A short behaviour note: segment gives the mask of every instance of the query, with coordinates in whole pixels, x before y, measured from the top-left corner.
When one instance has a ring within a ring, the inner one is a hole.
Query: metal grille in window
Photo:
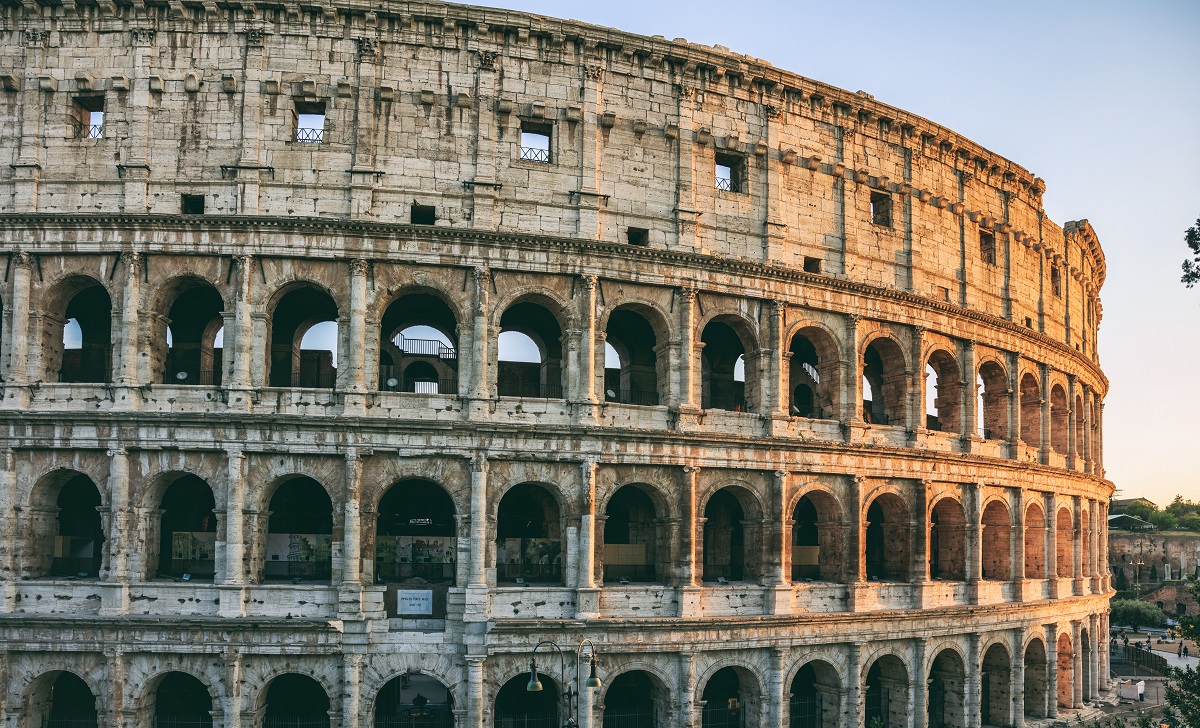
[[[719,190],[728,191],[732,191],[732,182],[730,178],[718,176],[716,180],[716,188]]]
[[[296,137],[295,141],[299,143],[321,143],[323,140],[323,128],[297,128]]]
[[[103,125],[78,124],[75,128],[75,137],[81,139],[99,139],[103,138]]]
[[[528,161],[548,164],[550,161],[550,153],[549,149],[522,146],[520,149],[520,159],[523,161]]]
[[[789,728],[819,728],[823,724],[822,711],[822,701],[820,695],[802,695],[792,697],[790,702],[789,709],[790,718],[789,723]]]

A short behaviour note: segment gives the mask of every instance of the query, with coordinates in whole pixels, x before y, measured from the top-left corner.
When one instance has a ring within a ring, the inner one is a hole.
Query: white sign
[[[397,613],[401,615],[431,615],[433,610],[433,590],[397,590]]]

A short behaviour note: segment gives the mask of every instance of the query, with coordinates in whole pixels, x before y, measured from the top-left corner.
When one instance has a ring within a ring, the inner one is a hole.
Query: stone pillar
[[[966,678],[967,728],[980,728],[981,724],[982,700],[982,668],[981,664],[980,635],[970,633],[967,637]]]
[[[1025,572],[1025,539],[1026,517],[1025,492],[1023,488],[1014,487],[1011,489],[1013,509],[1011,514],[1010,545],[1011,573],[1014,600],[1024,600],[1024,590],[1023,583],[1027,576]]]
[[[481,655],[467,655],[466,659],[467,673],[467,706],[467,718],[465,728],[484,728],[485,722],[484,675],[484,665],[485,657]]]
[[[926,641],[922,638],[916,638],[913,642],[913,651],[915,672],[913,676],[912,723],[912,728],[928,728],[928,675],[926,671]]]
[[[41,169],[39,154],[43,141],[47,134],[44,107],[52,102],[47,99],[54,98],[41,92],[39,78],[43,73],[44,59],[47,53],[43,48],[49,41],[49,30],[26,30],[23,57],[16,61],[16,67],[25,69],[18,107],[20,111],[20,125],[19,144],[13,169],[13,189],[12,210],[19,212],[36,212],[38,207],[38,192]],[[32,34],[38,34],[39,39],[30,42]]]
[[[101,707],[98,723],[116,728],[134,728],[133,720],[135,713],[131,710],[127,711],[125,704],[125,685],[127,674],[127,659],[123,650],[116,647],[108,646],[103,649],[105,668],[104,688],[100,697]]]
[[[1097,535],[1098,553],[1097,567],[1100,578],[1099,591],[1107,592],[1110,586],[1111,573],[1108,546],[1108,502],[1099,502],[1098,507],[1098,514],[1097,525],[1099,530]],[[1185,569],[1181,562],[1181,571]]]
[[[671,364],[671,370],[677,374],[676,390],[673,403],[681,413],[697,411],[699,403],[696,396],[698,389],[698,371],[694,369],[697,345],[695,328],[698,290],[694,287],[686,286],[678,289],[679,315],[679,331],[675,357]]]
[[[850,476],[848,484],[847,502],[848,520],[844,534],[845,552],[844,557],[844,578],[848,586],[849,601],[846,608],[851,612],[857,609],[856,593],[866,588],[865,555],[865,508],[861,498],[865,479],[861,476]]]
[[[1082,621],[1072,619],[1071,624],[1072,648],[1072,668],[1073,708],[1083,708],[1084,693],[1083,674],[1081,632]]]
[[[31,341],[29,336],[30,312],[30,284],[31,272],[34,264],[32,256],[22,251],[16,251],[12,257],[12,298],[7,307],[8,319],[8,357],[7,366],[4,371],[7,382],[11,385],[25,385],[30,381],[29,358]],[[33,378],[41,378],[38,374],[32,374]]]
[[[495,210],[497,191],[496,175],[497,135],[500,127],[496,117],[495,107],[497,79],[499,75],[496,67],[501,55],[493,51],[476,51],[477,65],[475,94],[477,115],[475,165],[473,184],[467,190],[471,198],[471,219],[472,227],[483,230],[494,230],[496,226]]]
[[[770,656],[769,671],[767,677],[767,698],[763,726],[771,728],[785,728],[785,705],[787,701],[787,692],[785,684],[785,651],[781,648],[776,647],[770,649]]]
[[[769,418],[768,427],[768,434],[783,434],[786,430],[786,420],[789,415],[788,372],[784,365],[786,360],[784,354],[787,347],[784,341],[784,331],[787,307],[786,301],[769,301],[768,335],[769,340],[764,344],[760,361],[765,363],[766,371],[761,374],[762,386],[762,411]]]
[[[1020,356],[1014,352],[1007,352],[1006,357],[1007,377],[1008,375],[1009,430],[1007,439],[1009,446],[1008,456],[1015,459],[1020,457],[1022,419],[1020,396]]]
[[[343,728],[363,728],[361,719],[365,711],[362,696],[362,684],[364,655],[360,653],[345,653],[343,657],[343,675],[341,724]],[[367,704],[368,709],[371,701],[368,697]]]
[[[844,392],[842,397],[843,411],[840,418],[845,423],[861,423],[863,419],[861,383],[862,376],[861,367],[862,355],[859,350],[859,327],[862,317],[857,314],[852,314],[846,317],[846,344],[844,358],[842,362],[844,369],[843,381],[844,385]]]
[[[976,363],[975,341],[965,340],[963,344],[962,357],[962,366],[964,374],[964,381],[961,386],[963,403],[962,410],[963,430],[962,434],[969,443],[977,443],[982,441],[979,425],[979,411],[978,374]]]
[[[580,81],[582,113],[580,136],[581,148],[579,179],[579,194],[574,197],[578,212],[578,237],[585,240],[596,240],[600,238],[602,206],[607,202],[599,195],[603,169],[603,136],[599,120],[605,111],[603,95],[604,85],[604,69],[596,59],[582,64]]]
[[[695,654],[689,651],[679,651],[679,683],[678,687],[679,701],[679,718],[676,724],[681,728],[696,728],[698,721],[696,685]]]
[[[1098,615],[1093,614],[1088,617],[1089,662],[1088,669],[1089,680],[1085,688],[1085,700],[1095,699],[1098,695],[1098,675],[1101,664],[1099,653],[1103,650],[1107,650],[1108,641],[1107,632],[1101,633],[1100,628],[1100,620]]]
[[[971,603],[978,603],[979,597],[979,583],[982,577],[982,527],[981,520],[982,482],[971,482],[964,485],[966,528],[966,550],[967,562],[966,577],[968,593]]]
[[[117,363],[117,384],[126,387],[134,387],[139,383],[137,374],[138,354],[138,334],[139,312],[141,301],[141,284],[144,262],[143,256],[137,252],[121,256],[125,266],[118,334],[115,338],[119,346],[119,357]]]
[[[682,470],[682,487],[683,513],[682,536],[683,547],[682,562],[683,580],[680,599],[680,617],[698,616],[700,612],[700,588],[702,573],[702,564],[700,560],[700,546],[699,541],[702,536],[697,499],[697,493],[700,468],[695,466],[684,466]]]
[[[367,351],[366,315],[367,303],[367,281],[368,263],[360,258],[349,261],[350,283],[350,305],[348,331],[348,346],[345,355],[347,371],[345,385],[347,393],[361,396],[367,392],[365,351]],[[362,410],[363,402],[359,400],[355,409]]]
[[[596,343],[597,339],[596,324],[596,301],[597,277],[593,275],[580,276],[579,301],[579,331],[577,357],[576,389],[573,399],[584,405],[593,405],[597,404],[596,387]],[[593,413],[589,411],[584,419],[594,419]]]
[[[347,450],[345,461],[345,501],[343,505],[342,553],[339,591],[339,617],[344,620],[359,620],[364,619],[362,597],[362,541],[361,492],[362,470],[361,453],[355,449]]]
[[[143,213],[147,211],[147,184],[150,170],[149,163],[149,141],[154,137],[149,131],[149,109],[151,101],[150,81],[142,75],[142,69],[149,67],[155,62],[158,50],[154,43],[155,34],[133,31],[127,68],[130,80],[128,96],[127,111],[121,142],[124,164],[119,170],[122,181],[122,211],[128,214]],[[114,112],[121,111],[118,105]]]
[[[131,514],[130,493],[131,489],[128,451],[122,448],[114,448],[107,452],[109,459],[109,472],[107,486],[109,492],[110,520],[110,531],[106,534],[107,572],[101,575],[101,580],[127,584],[130,578],[128,557],[131,549],[137,547],[129,537]],[[119,605],[106,605],[111,610],[123,613]]]
[[[927,362],[924,356],[924,348],[926,329],[921,326],[914,326],[912,330],[911,351],[911,371],[907,372],[909,376],[909,384],[908,389],[909,401],[907,407],[908,415],[906,425],[909,430],[926,430],[926,398],[925,393],[928,386],[926,368]],[[880,393],[875,393],[876,397],[883,395]]]
[[[774,472],[772,477],[771,516],[764,525],[768,545],[765,555],[767,569],[766,580],[774,587],[768,594],[768,612],[772,614],[792,614],[792,597],[790,563],[790,533],[787,525],[790,521],[786,509],[788,498],[788,472],[781,470]]]
[[[225,532],[223,579],[222,587],[219,591],[219,614],[224,617],[239,617],[245,614],[242,592],[247,580],[245,514],[247,510],[245,472],[246,456],[241,450],[231,450],[226,453]],[[231,712],[226,711],[226,721],[230,720]]]
[[[1111,656],[1109,648],[1110,620],[1110,614],[1106,611],[1100,615],[1098,655],[1099,659],[1098,677],[1100,690],[1107,693],[1111,688],[1111,668],[1110,664]]]
[[[1055,493],[1049,492],[1044,494],[1044,505],[1046,524],[1045,541],[1046,567],[1046,577],[1049,581],[1049,589],[1048,596],[1056,599],[1058,595],[1057,544],[1057,497]]]
[[[1009,681],[1011,701],[1012,723],[1013,728],[1024,728],[1025,722],[1024,667],[1024,628],[1013,628],[1009,651],[1011,656]]]
[[[1094,593],[1102,591],[1102,582],[1101,575],[1105,572],[1106,562],[1100,562],[1101,553],[1100,542],[1101,536],[1105,534],[1101,519],[1101,509],[1099,501],[1089,500],[1089,520],[1090,526],[1088,544],[1090,568],[1088,570],[1089,583],[1088,588],[1089,592]],[[1182,573],[1179,578],[1184,578]],[[1182,572],[1182,560],[1180,568]]]
[[[862,688],[864,677],[861,650],[861,644],[852,643],[847,646],[845,705],[843,707],[843,719],[840,724],[853,728],[863,726],[864,717],[862,695]]]
[[[354,80],[352,88],[353,99],[352,138],[349,177],[347,187],[347,214],[352,219],[373,218],[374,191],[379,179],[376,170],[376,153],[379,146],[376,139],[376,121],[387,116],[386,102],[376,97],[375,91],[379,84],[379,56],[374,39],[355,38],[357,46],[353,66]]]
[[[698,229],[700,213],[698,209],[694,187],[695,141],[694,120],[695,88],[678,82],[675,87],[678,95],[678,125],[673,130],[668,122],[666,129],[667,134],[675,133],[678,141],[678,162],[676,224],[676,235],[679,248],[686,250],[695,250],[701,248]]]
[[[1041,386],[1040,390],[1041,402],[1040,414],[1041,418],[1041,444],[1039,460],[1042,464],[1049,464],[1049,453],[1053,451],[1051,442],[1052,406],[1050,394],[1052,368],[1044,364],[1038,364],[1041,375]]]
[[[1083,556],[1084,550],[1082,522],[1082,499],[1078,496],[1072,496],[1073,535],[1072,542],[1073,593],[1077,595],[1083,594]]]
[[[245,62],[240,81],[241,100],[239,126],[233,138],[242,140],[236,174],[239,178],[236,188],[238,214],[258,214],[261,173],[260,139],[262,135],[262,96],[261,92],[263,69],[266,57],[265,46],[261,36],[247,33]],[[294,131],[289,129],[286,133],[290,134]]]
[[[1082,413],[1077,412],[1075,407],[1077,386],[1077,379],[1076,375],[1068,373],[1067,378],[1068,382],[1067,395],[1068,417],[1068,451],[1066,455],[1066,468],[1077,469],[1080,459],[1080,451],[1081,443],[1077,442],[1077,420]]]
[[[577,559],[579,566],[577,590],[577,619],[595,619],[599,617],[599,602],[595,571],[596,532],[595,495],[598,463],[589,459],[580,464],[581,513]]]
[[[224,682],[224,690],[219,700],[223,714],[224,728],[243,728],[241,699],[242,685],[242,657],[238,650],[231,648],[225,651],[224,656],[225,677]],[[253,728],[253,723],[247,723],[246,728]]]
[[[12,507],[17,501],[17,477],[14,453],[10,448],[0,449],[0,502],[10,505],[0,510],[0,614],[13,612],[15,605],[17,574],[16,552],[20,533],[19,520],[16,508]]]
[[[1057,680],[1058,660],[1057,648],[1058,626],[1054,623],[1044,625],[1046,640],[1047,678],[1048,676],[1046,718],[1058,718],[1058,684]]]
[[[924,590],[929,580],[929,559],[928,554],[930,527],[928,516],[928,491],[931,481],[926,479],[917,479],[915,483],[914,495],[913,532],[913,554],[912,571],[914,591],[914,609],[922,609],[924,604]]]
[[[248,389],[252,386],[251,377],[251,363],[255,355],[253,318],[252,313],[252,299],[254,291],[254,259],[249,256],[238,256],[236,260],[238,273],[234,291],[234,310],[232,330],[226,330],[224,339],[225,343],[224,353],[232,353],[225,365],[227,369],[227,386],[232,389]],[[258,355],[266,357],[270,347],[264,341]],[[250,404],[249,397],[243,394],[243,408],[248,408]]]
[[[491,391],[489,372],[490,366],[488,317],[491,311],[491,288],[493,281],[491,271],[486,268],[475,268],[473,272],[474,280],[474,307],[472,332],[470,397],[475,400],[486,400],[490,398]]]

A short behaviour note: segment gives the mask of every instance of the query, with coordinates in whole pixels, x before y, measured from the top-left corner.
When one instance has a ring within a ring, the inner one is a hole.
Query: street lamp
[[[582,687],[593,689],[601,687],[603,683],[597,675],[596,648],[590,639],[583,639],[575,649],[575,679],[573,683],[562,685],[563,706],[558,709],[561,716],[565,711],[566,718],[563,722],[563,728],[576,728],[580,725],[579,700],[582,690],[579,686],[580,678],[580,665],[583,658],[584,644],[589,647],[588,657],[590,666],[590,674],[583,683]],[[566,684],[566,656],[559,644],[545,639],[536,645],[531,656],[530,665],[530,678],[526,688],[527,692],[542,692],[543,686],[537,675],[536,653],[544,645],[555,648],[560,658],[560,674]]]

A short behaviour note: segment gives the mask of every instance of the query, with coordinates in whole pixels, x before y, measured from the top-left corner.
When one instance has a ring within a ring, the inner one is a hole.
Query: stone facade
[[[577,675],[541,649],[542,694],[525,692],[531,650],[542,640],[595,642],[604,687],[579,699],[581,725],[792,725],[1014,725],[1078,707],[1107,686],[1107,505],[1113,486],[1103,476],[1102,403],[1108,387],[1096,354],[1104,257],[1087,220],[1054,225],[1041,210],[1042,180],[955,133],[899,109],[718,49],[511,12],[432,3],[6,5],[2,8],[0,226],[8,255],[2,291],[0,527],[0,717],[7,728],[33,728],[73,711],[100,725],[139,728],[204,713],[224,728],[257,728],[297,713],[346,728],[401,725],[503,726],[553,708],[555,689]],[[336,357],[304,343],[315,325],[336,327]],[[532,362],[504,353],[502,334],[521,334],[538,349]]]

